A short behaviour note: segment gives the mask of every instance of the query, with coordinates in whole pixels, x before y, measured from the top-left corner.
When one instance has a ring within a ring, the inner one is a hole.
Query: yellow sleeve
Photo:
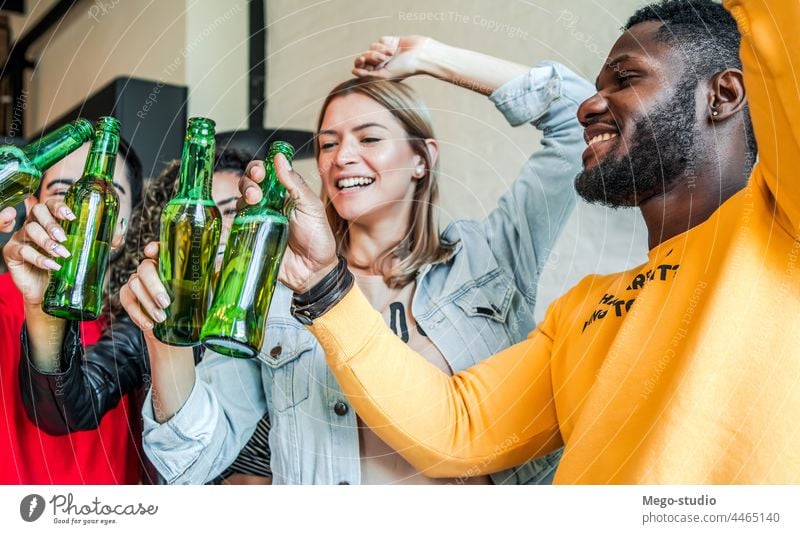
[[[552,340],[536,329],[525,341],[451,377],[408,348],[385,324],[380,314],[373,309],[355,285],[342,301],[315,322],[310,329],[321,343],[329,364],[340,385],[361,418],[385,441],[421,472],[434,477],[459,477],[490,473],[521,464],[533,457],[555,450],[561,443],[554,404],[549,362]]]
[[[742,58],[745,84],[759,152],[758,162],[753,173],[753,181],[765,183],[777,203],[779,222],[793,235],[800,229],[800,0],[725,0],[724,4],[738,23],[742,39],[740,54]]]

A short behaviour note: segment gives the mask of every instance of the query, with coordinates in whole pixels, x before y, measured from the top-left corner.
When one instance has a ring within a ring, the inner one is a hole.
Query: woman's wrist
[[[420,48],[417,54],[417,70],[419,74],[425,74],[439,79],[447,80],[451,75],[447,60],[449,51],[453,48],[443,43],[429,38],[428,42]]]
[[[58,331],[63,331],[66,327],[66,320],[48,314],[42,310],[41,304],[32,304],[26,303],[24,308],[25,318],[29,331],[32,327],[36,332],[50,331],[54,329]]]
[[[66,320],[55,317],[45,313],[40,307],[42,306],[25,303],[25,317],[29,343],[31,361],[40,372],[55,373],[60,372],[60,353],[67,326]]]
[[[300,291],[295,291],[296,294],[306,293],[319,284],[324,279],[328,278],[332,272],[336,269],[340,260],[338,254],[328,265],[320,269],[315,273],[306,279]]]

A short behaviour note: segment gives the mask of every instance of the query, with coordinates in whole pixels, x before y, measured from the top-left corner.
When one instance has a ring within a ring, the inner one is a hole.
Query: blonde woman
[[[461,370],[518,341],[531,331],[537,274],[574,201],[572,182],[580,167],[580,154],[585,146],[576,116],[577,105],[593,91],[589,84],[559,64],[546,62],[531,68],[449,46],[421,37],[384,38],[356,59],[355,78],[334,88],[323,103],[317,130],[317,159],[328,220],[335,231],[338,248],[357,276],[356,282],[399,337],[447,374]],[[267,322],[266,344],[256,359],[239,360],[209,353],[196,371],[191,351],[162,346],[150,333],[166,295],[156,273],[157,245],[149,246],[146,259],[122,291],[122,301],[132,319],[144,330],[153,369],[152,390],[143,407],[145,451],[170,483],[202,483],[217,476],[238,454],[266,409],[272,423],[269,439],[274,483],[537,483],[550,481],[558,456],[543,457],[513,470],[482,477],[436,480],[420,474],[358,419],[326,365],[324,351],[307,329],[288,313],[292,292],[279,286]],[[440,233],[436,222],[439,148],[426,108],[400,79],[424,73],[487,95],[512,126],[531,123],[545,134],[542,144],[497,206],[484,220],[457,220]]]

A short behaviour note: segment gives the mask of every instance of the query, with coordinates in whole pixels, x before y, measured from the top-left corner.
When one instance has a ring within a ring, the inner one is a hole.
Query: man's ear
[[[746,106],[747,100],[742,71],[738,69],[727,69],[714,75],[710,81],[710,89],[708,95],[708,116],[712,122],[721,122],[740,112]]]

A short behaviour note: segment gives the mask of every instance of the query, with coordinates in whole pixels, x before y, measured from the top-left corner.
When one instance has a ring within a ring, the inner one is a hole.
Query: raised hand
[[[3,249],[3,254],[9,271],[16,286],[20,291],[26,304],[31,306],[40,305],[48,283],[49,272],[61,268],[52,258],[65,258],[70,255],[62,244],[67,238],[59,221],[75,219],[75,215],[59,196],[33,206],[21,229],[17,231]],[[112,242],[112,251],[124,244],[124,231],[125,223],[124,219],[119,221]]]
[[[336,266],[337,261],[335,240],[327,220],[322,202],[301,176],[292,170],[283,154],[278,154],[274,161],[278,179],[286,188],[294,207],[287,213],[289,221],[289,236],[288,245],[281,264],[280,279],[286,286],[298,293],[305,291],[314,285]],[[247,204],[255,204],[261,200],[262,194],[259,184],[267,175],[262,161],[254,161],[249,164],[240,184],[243,202]]]
[[[355,60],[352,72],[356,77],[372,76],[385,79],[402,79],[414,75],[427,73],[425,53],[433,50],[439,43],[430,38],[422,36],[385,36],[370,45],[369,49],[358,55]]]
[[[144,249],[145,257],[120,291],[120,302],[131,320],[147,335],[152,336],[152,330],[155,322],[163,322],[166,318],[165,309],[170,305],[170,299],[167,292],[160,279],[158,271],[159,242],[149,242]]]
[[[66,236],[58,221],[75,219],[75,215],[60,198],[53,198],[44,203],[36,204],[30,211],[22,227],[14,234],[3,250],[6,264],[16,286],[20,291],[26,304],[33,306],[40,305],[48,283],[49,271],[61,269],[53,259],[57,257],[66,258],[70,253],[60,244],[66,240]]]

